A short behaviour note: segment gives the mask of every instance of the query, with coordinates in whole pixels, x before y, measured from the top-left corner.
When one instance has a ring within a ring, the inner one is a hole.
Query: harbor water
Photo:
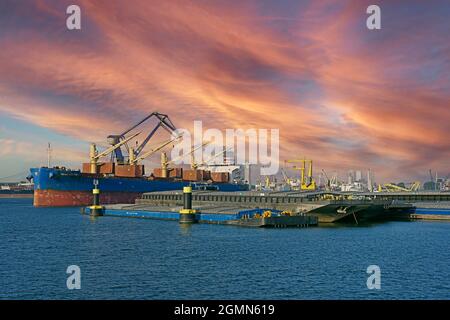
[[[31,199],[0,199],[0,299],[450,299],[450,222],[415,221],[389,222],[357,226],[351,225],[332,226],[301,229],[260,229],[202,224],[184,226],[172,221],[108,217],[93,218],[80,214],[79,208],[33,208]],[[70,265],[78,265],[81,271],[81,289],[69,290],[65,284],[69,275],[65,272]],[[371,265],[379,266],[381,274],[381,289],[367,289],[367,268]]]

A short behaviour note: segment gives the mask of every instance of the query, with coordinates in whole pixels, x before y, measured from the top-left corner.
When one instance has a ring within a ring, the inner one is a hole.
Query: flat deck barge
[[[263,208],[270,210],[288,211],[293,213],[316,217],[320,223],[345,222],[357,223],[368,220],[389,219],[401,217],[406,218],[414,208],[413,205],[397,201],[385,199],[340,199],[335,197],[328,199],[319,193],[303,192],[260,192],[252,191],[230,192],[206,191],[193,191],[192,196],[192,202],[199,206],[210,206],[224,208],[231,206],[238,207],[242,210],[247,209],[256,209]],[[172,207],[181,206],[183,202],[183,193],[180,191],[168,191],[166,192],[153,192],[143,194],[141,198],[136,199],[136,205],[147,205],[165,207]]]
[[[292,214],[278,210],[258,209],[250,210],[246,208],[241,208],[233,206],[224,207],[210,206],[195,206],[195,218],[196,222],[201,223],[229,225],[248,227],[267,227],[280,228],[293,227],[302,228],[314,226],[318,225],[318,219],[312,216],[308,216],[301,214]],[[172,206],[174,207],[162,206],[118,204],[114,205],[108,205],[103,208],[103,216],[109,216],[135,218],[141,218],[178,221],[181,215],[180,212],[183,208],[182,206]],[[83,209],[83,213],[90,214],[90,207]]]
[[[429,201],[438,195],[426,193],[426,200],[413,202],[387,197],[396,193],[350,193],[310,192],[295,191],[289,192],[270,191],[268,192],[252,191],[223,192],[219,191],[193,190],[191,196],[197,222],[265,227],[290,226],[308,226],[320,223],[347,223],[358,224],[362,222],[386,220],[413,220],[417,219],[438,220],[450,220],[450,201]],[[132,204],[109,205],[105,207],[104,215],[148,218],[170,220],[177,220],[181,217],[179,213],[183,208],[183,191],[176,191],[146,192]],[[413,195],[423,200],[422,196]]]

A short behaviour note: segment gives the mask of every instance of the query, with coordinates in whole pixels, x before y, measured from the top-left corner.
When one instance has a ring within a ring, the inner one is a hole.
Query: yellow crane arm
[[[303,159],[288,159],[290,160],[285,160],[285,162],[290,163],[301,163],[307,160]]]
[[[104,151],[96,155],[95,155],[94,159],[98,159],[109,154],[121,146],[129,141],[134,138],[142,132],[139,132],[134,134],[120,142],[110,147]]]
[[[309,160],[309,167],[308,176],[311,180],[312,176],[313,168],[312,169],[313,164],[312,160]]]
[[[198,166],[200,166],[208,164],[208,162],[212,161],[213,160],[223,154],[230,150],[232,150],[231,146],[230,148],[228,148],[217,154],[216,154],[205,161]]]
[[[191,154],[195,151],[211,143],[211,141],[208,141],[193,149],[188,153],[175,158],[176,159],[169,160],[171,161],[166,162],[166,166],[167,165],[171,163],[175,162]]]
[[[134,164],[152,155],[166,146],[182,137],[182,135],[180,135],[172,139],[166,141],[156,148],[151,150],[147,152],[130,162],[130,164]]]

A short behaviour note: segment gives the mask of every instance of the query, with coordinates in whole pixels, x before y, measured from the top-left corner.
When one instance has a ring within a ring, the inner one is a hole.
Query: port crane
[[[294,159],[290,160],[286,160],[287,163],[300,163],[301,165],[300,167],[296,166],[293,167],[293,169],[298,170],[300,170],[300,189],[303,190],[316,190],[316,183],[312,175],[313,169],[313,162],[312,160],[302,159]],[[307,177],[305,174],[307,164],[309,164]]]
[[[322,169],[322,172],[325,178],[326,178],[326,182],[325,189],[326,191],[330,191],[331,189],[331,181],[328,176],[324,169]]]
[[[285,169],[283,168],[280,169],[280,170],[282,174],[284,182],[285,185],[292,190],[299,190],[300,188],[300,184],[298,179],[293,179],[289,177]]]
[[[286,184],[290,186],[291,184],[291,180],[288,176],[283,168],[280,169],[280,170],[283,176],[283,178]]]
[[[434,190],[434,191],[438,191],[439,190],[438,179],[438,174],[439,173],[435,172],[435,177],[433,177],[432,171],[433,170],[429,169],[430,181],[432,186]]]
[[[108,143],[112,146],[115,146],[119,143],[124,141],[126,135],[144,123],[152,119],[157,119],[157,124],[150,132],[144,140],[131,151],[126,142],[121,144],[119,147],[114,149],[114,153],[111,153],[111,162],[114,162],[114,158],[118,164],[125,164],[125,158],[121,146],[125,144],[126,149],[129,155],[132,160],[137,159],[147,144],[157,131],[158,129],[163,128],[171,134],[176,130],[176,128],[168,116],[168,115],[157,112],[153,112],[141,120],[131,127],[126,130],[120,134],[116,135],[109,135],[107,138]]]

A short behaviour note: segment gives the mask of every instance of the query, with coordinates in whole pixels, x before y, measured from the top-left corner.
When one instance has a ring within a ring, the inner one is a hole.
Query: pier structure
[[[365,220],[384,219],[402,215],[407,215],[414,206],[402,202],[385,199],[330,197],[326,197],[317,192],[260,192],[253,191],[231,192],[203,191],[193,191],[192,196],[192,200],[195,204],[195,208],[201,208],[202,211],[218,208],[238,209],[242,210],[264,208],[271,210],[287,211],[299,215],[317,216],[319,222],[327,222],[350,221],[358,223]],[[136,200],[136,205],[140,206],[151,205],[151,206],[172,207],[181,206],[183,202],[182,193],[178,191],[169,191],[165,192],[153,192],[143,194],[142,197]]]

